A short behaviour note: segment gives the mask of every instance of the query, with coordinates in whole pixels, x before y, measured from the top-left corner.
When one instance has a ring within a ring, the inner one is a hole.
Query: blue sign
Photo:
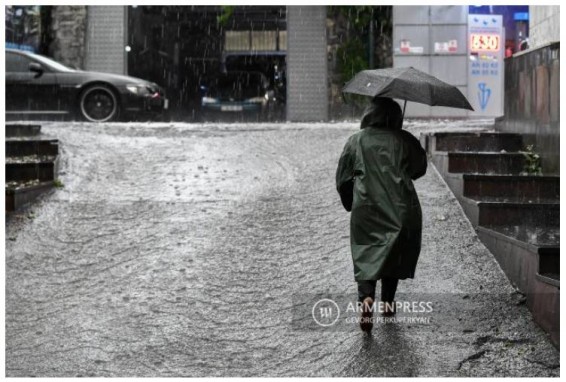
[[[480,107],[481,107],[482,111],[486,108],[490,98],[491,93],[491,89],[487,87],[487,84],[483,82],[479,83],[478,84],[478,99]]]
[[[514,14],[514,21],[528,21],[529,19],[529,13],[527,12],[517,12],[515,13]]]

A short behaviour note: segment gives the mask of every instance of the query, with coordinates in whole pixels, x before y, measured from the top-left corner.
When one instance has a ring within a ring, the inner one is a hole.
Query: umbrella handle
[[[403,114],[403,120],[404,118],[405,110],[406,108],[407,100],[404,101]]]

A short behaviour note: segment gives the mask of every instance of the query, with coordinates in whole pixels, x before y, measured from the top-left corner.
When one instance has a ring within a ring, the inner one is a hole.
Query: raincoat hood
[[[401,109],[398,103],[389,98],[379,97],[374,97],[369,105],[364,112],[361,122],[361,129],[368,127],[374,127],[394,129],[402,129],[403,118]]]

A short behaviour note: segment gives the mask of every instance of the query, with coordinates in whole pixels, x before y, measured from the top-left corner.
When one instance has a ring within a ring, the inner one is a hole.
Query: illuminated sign
[[[486,117],[498,117],[503,115],[504,77],[504,43],[505,39],[502,16],[489,14],[483,15],[475,14],[468,16],[468,85],[467,89],[468,99],[475,111],[470,115]]]
[[[470,47],[471,51],[499,51],[500,47],[500,35],[490,34],[470,34]]]

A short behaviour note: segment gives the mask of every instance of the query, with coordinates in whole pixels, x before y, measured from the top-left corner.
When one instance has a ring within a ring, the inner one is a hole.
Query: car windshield
[[[31,54],[32,57],[36,60],[56,70],[63,72],[75,72],[76,70],[70,68],[62,64],[47,57],[35,54]]]
[[[208,95],[213,97],[222,98],[244,99],[256,97],[263,97],[265,93],[265,82],[261,74],[256,72],[228,72],[230,73],[220,75],[210,82],[209,85]]]

